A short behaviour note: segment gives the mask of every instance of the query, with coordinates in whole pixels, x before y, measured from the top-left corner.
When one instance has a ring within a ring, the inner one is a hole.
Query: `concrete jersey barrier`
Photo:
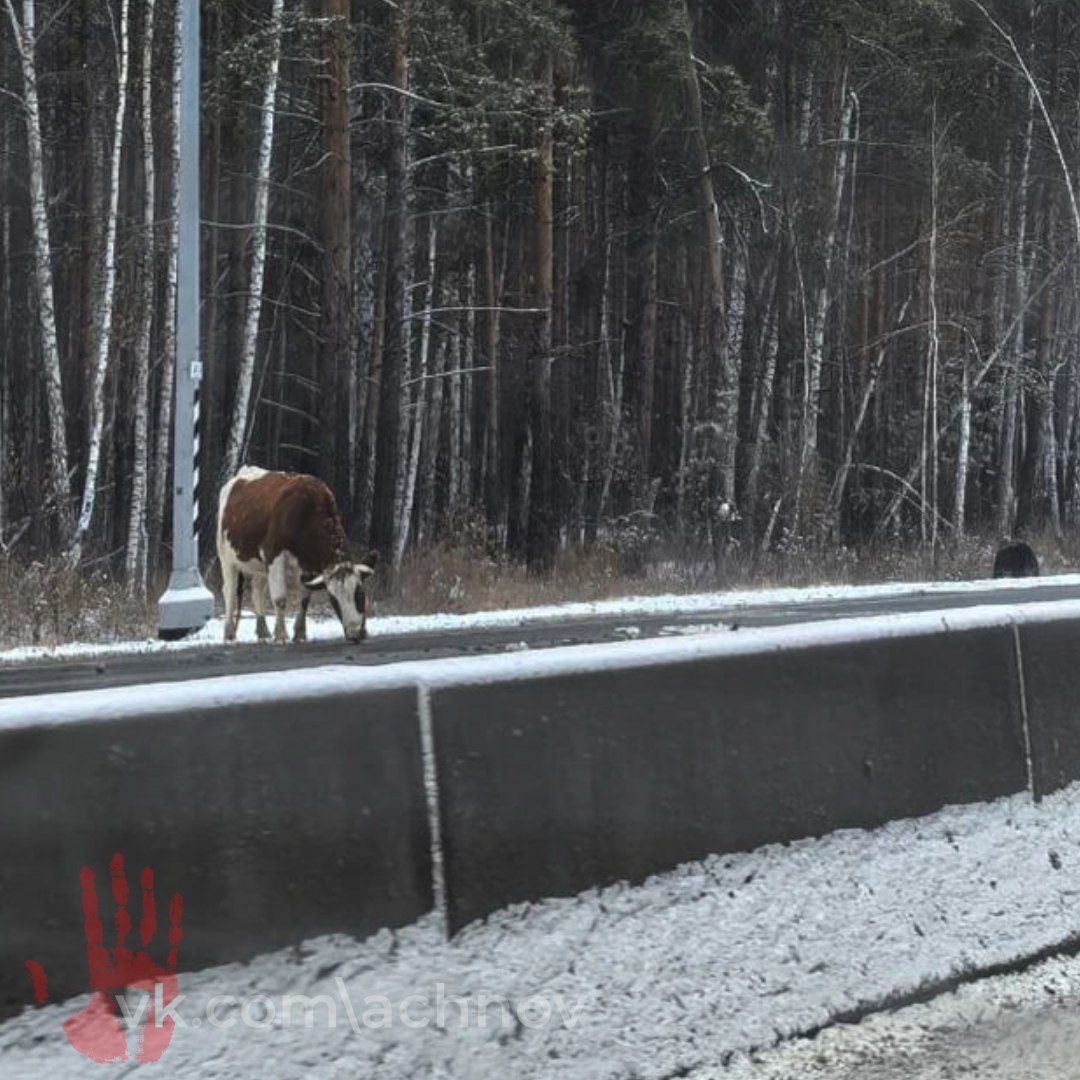
[[[108,859],[119,850],[127,859],[133,917],[138,918],[138,873],[145,864],[155,870],[160,914],[174,891],[184,894],[186,910],[180,969],[232,961],[333,930],[361,936],[441,909],[452,931],[504,905],[646,876],[704,856],[924,814],[947,804],[981,801],[1027,789],[1037,796],[1080,776],[1080,739],[1071,724],[1073,628],[1080,627],[1080,601],[883,617],[372,668],[341,667],[0,700],[0,1012],[20,1008],[31,999],[23,961],[37,959],[49,974],[53,1000],[87,989],[79,877],[83,865],[94,868],[108,945],[112,943]]]
[[[950,804],[984,801],[1023,790],[1028,782],[1013,633],[1004,626],[963,631],[688,660],[617,672],[593,671],[441,687],[431,692],[445,857],[449,924],[452,931],[507,904],[576,892],[625,879],[633,882],[711,853],[741,851],[852,827],[873,827],[895,818],[920,816]]]
[[[300,688],[270,700],[230,699],[224,687],[187,707],[176,683],[161,686],[156,707],[149,687],[118,702],[119,717],[94,716],[99,703],[83,701],[92,720],[61,716],[60,722],[0,725],[0,1013],[20,1008],[32,999],[24,961],[37,960],[47,973],[52,1001],[86,991],[89,986],[79,879],[83,865],[93,869],[107,948],[115,944],[109,862],[117,851],[125,857],[133,927],[128,944],[137,948],[141,903],[139,876],[144,866],[154,871],[159,928],[149,953],[161,963],[168,948],[166,912],[174,891],[184,898],[184,928],[179,954],[182,970],[239,960],[324,933],[339,931],[359,936],[412,922],[432,908],[430,848],[414,687],[406,685],[312,695]]]

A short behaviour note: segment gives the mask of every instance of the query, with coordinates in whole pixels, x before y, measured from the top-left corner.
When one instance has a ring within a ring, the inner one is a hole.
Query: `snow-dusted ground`
[[[363,941],[331,936],[253,961],[182,976],[181,1026],[160,1063],[139,1067],[138,1077],[351,1080],[394,1078],[615,1080],[733,1076],[791,1080],[832,1074],[814,1069],[815,1049],[792,1048],[773,1070],[767,1061],[748,1063],[746,1053],[827,1023],[835,1015],[980,966],[1008,961],[1067,939],[1080,929],[1080,784],[1034,805],[1025,794],[975,806],[948,808],[926,818],[711,859],[657,877],[638,887],[618,886],[500,912],[444,943],[435,918]],[[0,1027],[0,1074],[22,1080],[99,1077],[103,1067],[79,1058],[64,1039],[60,1024],[82,1001],[30,1010]],[[323,996],[306,1027],[303,1002],[286,1009],[285,995]],[[836,1076],[878,1076],[855,1068]]]
[[[731,1067],[709,1067],[690,1072],[688,1080],[954,1080],[959,1076],[973,1076],[983,1080],[1078,1080],[1080,1076],[1080,958],[1056,956],[1027,970],[970,983],[928,1002],[868,1017],[857,1024],[840,1024],[809,1039],[797,1039],[776,1049],[737,1060]]]
[[[872,585],[766,589],[694,594],[668,594],[459,614],[439,614],[412,616],[380,616],[376,610],[368,625],[372,638],[453,630],[501,629],[595,616],[634,618],[664,616],[683,616],[721,611],[737,614],[740,609],[847,600],[869,600],[904,596],[1011,591],[1028,592],[1043,585],[1075,587],[1080,598],[1080,573],[1032,579],[1013,579],[916,583],[894,582]],[[73,659],[168,651],[221,645],[223,638],[223,619],[213,618],[203,629],[180,642],[164,642],[153,639],[123,642],[75,643],[52,647],[30,646],[0,651],[0,663],[21,663],[41,659]],[[314,612],[307,625],[310,640],[334,640],[342,637],[338,620]],[[255,642],[255,618],[246,612],[240,623],[239,640]]]

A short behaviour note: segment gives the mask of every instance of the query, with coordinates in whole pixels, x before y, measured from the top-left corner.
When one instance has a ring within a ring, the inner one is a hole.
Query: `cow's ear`
[[[373,568],[379,563],[379,554],[377,550],[371,548],[362,559],[361,562],[369,567]]]
[[[301,581],[304,587],[310,590],[316,590],[324,588],[326,584],[324,575],[321,574],[317,575],[305,575],[301,577]]]

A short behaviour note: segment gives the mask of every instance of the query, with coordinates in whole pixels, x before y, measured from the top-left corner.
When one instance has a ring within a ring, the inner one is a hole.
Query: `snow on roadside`
[[[462,630],[484,631],[591,617],[622,617],[627,619],[732,612],[751,607],[786,606],[816,602],[868,600],[916,595],[993,594],[1005,591],[1031,592],[1042,586],[1076,587],[1080,598],[1080,573],[1041,578],[914,583],[900,582],[853,586],[841,585],[633,597],[459,614],[401,615],[373,616],[368,624],[372,638]],[[0,651],[0,663],[30,663],[37,660],[74,660],[221,646],[223,639],[223,619],[214,617],[201,630],[180,642],[164,642],[152,639],[122,642],[74,643],[51,647],[29,646]],[[335,640],[341,637],[340,625],[334,617],[312,616],[307,623],[310,640]],[[255,642],[255,618],[246,613],[240,621],[239,641]]]
[[[824,646],[843,646],[863,641],[950,634],[979,628],[1034,624],[1065,619],[1080,620],[1080,599],[1013,605],[990,605],[853,617],[733,630],[722,625],[701,633],[536,649],[507,649],[499,653],[400,661],[377,665],[332,664],[225,676],[204,676],[184,680],[0,698],[0,729],[52,726],[73,722],[103,722],[136,715],[146,721],[204,708],[250,706],[286,698],[302,699],[317,695],[359,693],[383,688],[424,685],[430,689],[467,684],[507,682],[601,671],[612,673],[670,663],[687,663]]]
[[[870,1015],[856,1023],[837,1024],[811,1037],[792,1040],[764,1052],[738,1056],[727,1065],[694,1070],[687,1080],[863,1080],[948,1080],[965,1074],[988,1080],[1069,1080],[1080,1074],[1077,1051],[1080,1046],[1080,957],[1060,954],[1023,970],[972,981],[928,1001]]]
[[[1080,894],[1080,784],[1035,804],[1025,795],[941,811],[922,819],[894,822],[871,832],[856,830],[687,865],[636,887],[623,885],[501,911],[444,943],[434,918],[362,941],[336,936],[309,941],[300,947],[181,977],[183,1026],[161,1062],[139,1068],[140,1078],[415,1078],[607,1080],[658,1080],[676,1075],[724,1076],[713,1068],[740,1054],[823,1024],[837,1013],[973,968],[1008,961],[1061,941],[1076,932]],[[100,1066],[79,1058],[65,1041],[60,1025],[83,1001],[30,1010],[0,1026],[0,1073],[27,1079],[99,1077]],[[286,1018],[284,995],[326,996],[310,1027],[296,1002]]]

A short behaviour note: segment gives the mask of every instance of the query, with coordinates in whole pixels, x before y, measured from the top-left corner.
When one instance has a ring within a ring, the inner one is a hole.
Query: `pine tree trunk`
[[[681,368],[679,382],[679,448],[676,478],[676,496],[675,519],[677,533],[685,538],[690,532],[686,509],[686,490],[692,433],[692,411],[696,364],[692,328],[687,309],[690,305],[680,305],[678,326],[681,354]],[[687,296],[689,292],[688,253],[684,250],[680,254],[677,266],[677,287],[680,296]]]
[[[940,337],[937,298],[938,232],[938,168],[936,110],[935,102],[931,135],[931,221],[928,247],[927,298],[929,311],[924,403],[924,436],[930,468],[923,468],[921,491],[921,518],[923,542],[929,539],[931,552],[936,552],[938,532],[939,462],[936,434],[938,427],[938,397]],[[931,520],[927,528],[927,515]]]
[[[487,524],[501,539],[505,517],[505,495],[501,481],[502,459],[500,443],[499,313],[496,309],[499,298],[495,264],[494,218],[495,210],[494,203],[490,201],[485,206],[484,269],[485,302],[488,309],[486,316],[485,362],[488,369],[485,384],[483,451],[483,471],[484,493]]]
[[[351,150],[349,120],[349,0],[324,0],[327,25],[324,47],[326,70],[321,84],[324,143],[323,188],[321,196],[323,264],[319,373],[320,395],[320,473],[336,491],[343,491],[348,483],[347,454],[339,453],[339,432],[343,431],[349,416],[350,370],[353,366],[352,295]],[[347,440],[340,439],[341,449],[347,447]]]
[[[8,487],[11,482],[10,472],[11,464],[10,437],[12,418],[12,388],[14,364],[13,284],[12,275],[12,207],[5,201],[0,207],[0,321],[0,552],[6,551],[5,538],[8,521]],[[10,113],[3,110],[0,114],[0,153],[6,161],[12,152]]]
[[[180,97],[182,22],[184,4],[176,2],[174,12],[171,85],[169,175],[164,303],[161,324],[161,369],[158,381],[153,462],[150,472],[149,509],[147,533],[149,545],[154,552],[161,552],[165,520],[165,507],[170,471],[169,453],[172,419],[177,342],[179,206],[180,130]]]
[[[146,511],[149,409],[149,367],[154,297],[155,261],[155,179],[152,84],[155,0],[146,0],[140,82],[141,90],[142,159],[143,175],[143,246],[141,264],[139,323],[136,334],[132,487],[125,564],[125,576],[129,590],[140,595],[146,590]]]
[[[1019,419],[1018,403],[1020,376],[1025,350],[1025,327],[1022,318],[1016,329],[1005,375],[1005,396],[997,495],[997,527],[1002,538],[1011,535],[1015,525],[1016,493],[1017,434]],[[1016,249],[1014,274],[1015,302],[1018,309],[1025,304],[1028,292],[1027,245],[1028,196],[1030,187],[1030,172],[1035,108],[1034,91],[1029,89],[1027,118],[1016,201]]]
[[[428,396],[426,414],[423,421],[425,436],[422,443],[418,482],[420,489],[416,515],[417,527],[417,545],[426,545],[436,538],[436,492],[441,479],[438,461],[441,436],[448,346],[445,334],[441,335],[435,350],[434,362],[431,372],[431,388]]]
[[[542,571],[550,567],[557,547],[558,524],[553,518],[551,377],[554,218],[553,201],[554,196],[553,89],[554,69],[553,56],[549,50],[541,62],[541,87],[544,95],[545,113],[536,162],[534,219],[535,255],[533,290],[533,306],[542,311],[535,318],[534,336],[530,359],[529,405],[527,422],[532,444],[529,506],[526,539],[526,561],[532,571]]]
[[[610,476],[607,470],[609,459],[609,431],[617,428],[618,408],[613,400],[612,385],[610,294],[612,283],[612,242],[607,202],[606,160],[600,166],[601,181],[598,196],[600,207],[599,243],[601,247],[601,267],[595,328],[596,347],[596,366],[591,394],[593,405],[592,422],[594,434],[588,454],[589,473],[591,490],[585,506],[584,543],[587,549],[596,544],[605,498],[605,479],[610,485]]]

